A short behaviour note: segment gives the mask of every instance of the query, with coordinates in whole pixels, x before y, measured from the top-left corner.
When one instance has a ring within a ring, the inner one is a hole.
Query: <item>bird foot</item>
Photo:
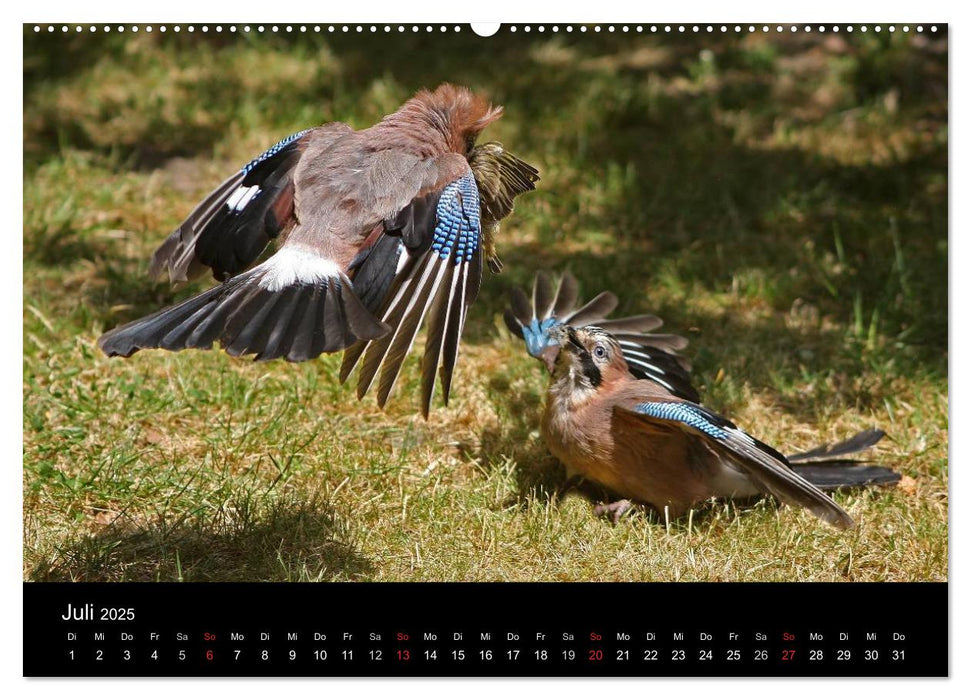
[[[565,495],[568,492],[579,485],[583,480],[580,475],[575,474],[570,476],[562,483],[556,487],[554,489],[551,494],[551,501],[555,502],[561,500]]]
[[[594,514],[599,517],[609,514],[614,525],[618,524],[619,520],[626,512],[632,508],[633,504],[628,499],[624,499],[609,503],[601,503],[594,507]]]

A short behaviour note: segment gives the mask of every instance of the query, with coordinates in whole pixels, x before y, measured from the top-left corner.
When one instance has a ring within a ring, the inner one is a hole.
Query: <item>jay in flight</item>
[[[211,348],[216,341],[231,355],[254,355],[256,360],[306,361],[327,353],[345,350],[340,376],[342,383],[360,361],[357,396],[362,397],[377,379],[379,405],[384,406],[420,328],[427,319],[427,337],[421,364],[422,412],[427,418],[438,371],[446,404],[467,312],[479,289],[483,255],[494,272],[501,268],[494,246],[500,221],[512,211],[515,196],[534,189],[538,171],[493,142],[475,146],[479,132],[502,115],[502,107],[493,107],[466,88],[443,84],[433,91],[422,91],[371,128],[356,131],[344,123],[331,123],[290,135],[232,175],[206,198],[155,252],[149,272],[157,276],[166,270],[172,283],[193,279],[209,269],[220,284],[199,295],[107,332],[98,341],[106,355],[127,357],[142,349]],[[262,262],[258,260],[272,240],[275,251]]]
[[[505,317],[510,329],[525,339],[528,353],[544,361],[551,375],[542,427],[544,439],[552,453],[566,466],[568,477],[589,479],[622,498],[596,507],[597,515],[610,514],[615,522],[637,501],[675,519],[697,503],[713,497],[747,497],[768,493],[787,503],[805,507],[830,524],[845,529],[854,522],[823,490],[898,482],[901,476],[889,469],[849,458],[877,443],[885,434],[879,429],[866,430],[846,440],[787,457],[736,427],[733,423],[701,406],[681,358],[675,353],[687,343],[677,336],[653,336],[646,332],[662,325],[658,318],[653,324],[638,321],[647,317],[605,320],[616,305],[616,297],[606,292],[577,310],[576,281],[565,275],[554,295],[546,275],[537,275],[532,306],[520,290],[515,290]],[[617,337],[603,326],[620,329]],[[593,303],[609,294],[609,303]],[[579,327],[577,321],[600,324]]]

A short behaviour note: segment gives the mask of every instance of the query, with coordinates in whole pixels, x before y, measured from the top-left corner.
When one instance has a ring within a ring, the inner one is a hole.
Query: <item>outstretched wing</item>
[[[520,288],[513,288],[510,296],[511,306],[504,311],[504,320],[511,332],[524,339],[529,354],[539,359],[550,341],[549,330],[563,323],[575,327],[595,325],[611,333],[619,343],[631,374],[637,379],[648,379],[661,385],[680,398],[695,402],[701,400],[697,390],[692,386],[689,372],[690,362],[676,353],[688,345],[687,339],[679,335],[651,333],[664,324],[659,317],[650,314],[614,319],[607,318],[618,304],[617,296],[610,292],[602,292],[585,304],[578,306],[578,283],[569,271],[563,274],[555,290],[548,275],[541,271],[536,274],[531,301]]]
[[[458,175],[439,188],[422,193],[384,223],[384,232],[353,266],[355,287],[368,285],[375,290],[387,289],[387,293],[373,294],[364,301],[392,331],[382,338],[356,344],[346,350],[341,370],[341,382],[345,380],[363,356],[357,387],[359,397],[363,397],[377,378],[378,384],[377,397],[379,405],[384,406],[399,375],[403,363],[423,322],[428,319],[428,332],[422,359],[421,406],[424,416],[428,415],[438,372],[441,378],[443,398],[447,405],[453,372],[468,308],[477,295],[481,279],[481,230],[479,193],[474,178],[463,158]]]
[[[150,274],[157,277],[166,270],[171,282],[182,282],[195,278],[209,267],[217,280],[223,281],[250,267],[272,240],[285,233],[292,226],[294,218],[294,171],[311,136],[316,139],[334,138],[351,130],[345,124],[334,123],[320,128],[301,131],[288,136],[251,161],[227,179],[199,204],[155,252],[151,263]]]
[[[637,422],[650,426],[660,423],[676,427],[690,434],[701,436],[730,459],[731,463],[745,472],[748,477],[784,502],[805,507],[825,521],[839,528],[853,527],[853,521],[847,513],[818,488],[792,470],[784,456],[774,449],[749,435],[724,418],[695,404],[675,401],[655,400],[614,407],[614,415],[623,420]]]
[[[142,349],[159,348],[176,351],[188,348],[210,348],[217,340],[230,355],[254,354],[256,359],[285,358],[290,361],[303,361],[344,348],[361,339],[375,338],[387,332],[355,295],[350,280],[338,262],[330,258],[320,244],[329,241],[293,241],[289,235],[277,252],[262,264],[251,267],[271,239],[295,226],[295,171],[312,141],[315,154],[323,152],[353,131],[339,122],[290,136],[247,164],[199,205],[156,253],[151,270],[155,273],[167,268],[172,281],[186,280],[208,267],[223,283],[199,295],[107,332],[97,342],[106,355],[127,357]],[[317,200],[313,191],[306,198]]]
[[[638,379],[646,379],[656,382],[678,397],[693,402],[700,402],[700,395],[691,382],[689,361],[676,353],[687,345],[687,339],[681,336],[669,334],[655,334],[644,332],[616,332],[612,329],[615,323],[622,323],[628,319],[618,319],[615,321],[607,321],[600,327],[611,333],[617,339],[631,374]]]

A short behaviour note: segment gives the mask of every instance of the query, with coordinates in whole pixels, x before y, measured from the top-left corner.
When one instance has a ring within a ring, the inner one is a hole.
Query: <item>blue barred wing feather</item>
[[[359,397],[363,397],[377,379],[377,398],[379,405],[384,406],[400,374],[402,365],[423,323],[427,320],[427,337],[421,363],[421,408],[426,418],[431,405],[437,374],[441,379],[443,400],[447,403],[468,307],[475,300],[481,280],[481,228],[479,193],[471,172],[467,172],[438,191],[420,196],[385,223],[386,237],[399,237],[394,268],[384,264],[381,268],[396,270],[376,315],[394,331],[381,338],[361,343],[346,350],[340,378],[345,381],[359,361],[361,366],[357,387]],[[361,265],[356,274],[368,274],[369,265]]]

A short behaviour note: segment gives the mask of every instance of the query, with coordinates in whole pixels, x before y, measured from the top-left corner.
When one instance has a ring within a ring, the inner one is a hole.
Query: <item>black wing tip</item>
[[[875,445],[885,438],[887,434],[882,428],[872,427],[859,432],[859,433],[850,439],[860,445],[859,449],[866,449]]]
[[[848,531],[856,528],[856,522],[842,507],[829,497],[824,494],[819,498],[810,501],[806,500],[798,500],[790,498],[782,498],[777,494],[773,494],[782,502],[794,507],[805,509],[825,523],[841,531]]]
[[[833,512],[827,511],[827,515],[822,517],[823,520],[841,530],[850,530],[855,529],[856,523],[850,515],[837,506],[837,512]]]

